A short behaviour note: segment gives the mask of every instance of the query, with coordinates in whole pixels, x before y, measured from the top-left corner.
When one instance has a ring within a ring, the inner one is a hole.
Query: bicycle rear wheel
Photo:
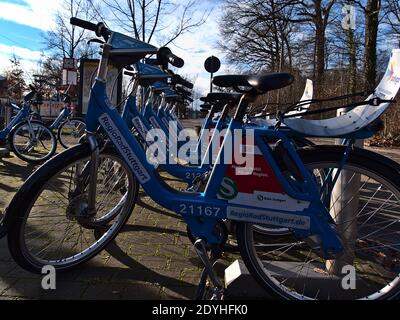
[[[400,288],[400,185],[399,165],[383,157],[364,150],[355,149],[344,167],[348,183],[332,195],[328,202],[329,209],[336,222],[336,229],[345,247],[343,254],[335,259],[327,261],[305,241],[297,239],[293,236],[277,239],[260,235],[252,223],[238,223],[237,238],[242,257],[248,269],[255,278],[269,293],[280,298],[305,300],[312,299],[324,300],[383,299],[392,299],[398,295]],[[305,164],[319,181],[318,175],[331,169],[338,169],[345,148],[337,147],[316,146],[300,152]],[[351,218],[340,219],[351,210]],[[357,188],[349,187],[357,184]],[[349,282],[351,287],[346,286]]]
[[[15,126],[9,134],[9,143],[12,150],[17,157],[24,161],[35,164],[47,161],[55,154],[57,147],[57,141],[52,131],[41,122],[37,121],[26,121],[28,122],[23,122]]]
[[[60,271],[67,271],[87,261],[96,255],[115,238],[132,213],[138,193],[138,184],[123,159],[109,147],[100,154],[99,172],[97,180],[96,211],[94,216],[86,210],[88,203],[87,188],[87,168],[90,161],[90,151],[88,146],[84,144],[68,149],[38,169],[27,181],[13,199],[7,211],[9,222],[8,243],[11,254],[17,263],[23,268],[32,272],[40,273],[43,266],[51,265]]]
[[[57,136],[58,136],[58,140],[62,146],[66,149],[78,145],[81,137],[85,134],[86,126],[85,122],[81,119],[77,118],[72,118],[63,122],[58,129]]]

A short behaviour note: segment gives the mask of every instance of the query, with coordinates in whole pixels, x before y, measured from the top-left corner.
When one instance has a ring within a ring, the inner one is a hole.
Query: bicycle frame
[[[111,48],[118,49],[118,34],[115,48],[113,48],[113,33],[103,47],[103,53],[99,65],[97,78],[92,88],[86,117],[87,139],[92,152],[90,164],[90,181],[88,193],[89,212],[95,212],[97,176],[100,149],[97,140],[97,133],[99,126],[103,129],[118,152],[125,161],[140,184],[148,195],[161,206],[182,216],[195,237],[206,240],[210,244],[221,244],[223,236],[216,231],[217,224],[226,219],[247,223],[266,224],[289,228],[295,236],[302,240],[312,237],[321,249],[321,253],[327,258],[331,258],[343,251],[341,241],[333,227],[335,222],[320,198],[320,190],[313,174],[305,166],[287,133],[292,134],[292,130],[286,131],[277,127],[273,129],[251,126],[255,139],[254,147],[258,149],[263,159],[270,169],[270,173],[278,187],[273,196],[263,200],[261,206],[222,199],[218,197],[228,166],[225,162],[225,150],[237,129],[240,133],[240,141],[233,141],[233,145],[243,143],[243,138],[247,130],[243,123],[243,116],[248,106],[257,97],[250,93],[243,95],[235,116],[230,122],[216,162],[211,173],[205,191],[200,193],[177,191],[166,184],[157,172],[157,166],[148,162],[145,152],[131,132],[129,127],[109,100],[106,91],[106,82]],[[296,167],[296,174],[285,176],[275,159],[274,152],[267,142],[271,138],[281,141],[284,150]],[[154,47],[147,49],[148,45],[131,38],[133,54],[154,53]],[[373,135],[371,128],[362,128],[342,137],[351,141],[356,137],[369,136]],[[351,148],[351,142],[339,167],[336,171],[335,181],[340,174]],[[302,138],[307,135],[297,132]],[[142,45],[143,51],[138,49]],[[295,176],[299,173],[300,179]]]
[[[87,125],[88,136],[93,138],[100,124],[118,151],[127,163],[147,194],[160,205],[183,216],[195,236],[205,238],[210,244],[218,244],[222,240],[214,232],[215,223],[223,219],[229,219],[246,222],[283,221],[283,226],[293,228],[295,234],[302,238],[317,234],[321,236],[326,253],[339,253],[342,249],[340,241],[328,223],[333,220],[319,199],[319,191],[313,178],[303,164],[290,140],[282,132],[260,128],[254,128],[256,144],[260,149],[287,195],[301,204],[301,210],[291,209],[290,211],[266,207],[262,209],[253,206],[233,205],[224,200],[218,199],[217,194],[221,185],[227,166],[224,162],[224,150],[228,137],[226,136],[219,155],[219,160],[214,167],[207,186],[204,193],[187,193],[174,190],[165,184],[156,172],[156,168],[147,161],[146,155],[136,139],[132,135],[129,128],[120,116],[115,108],[110,107],[108,103],[105,83],[98,79],[92,89],[86,121]],[[274,137],[282,140],[304,176],[303,191],[297,190],[292,187],[280,171],[269,146],[263,143],[263,137]],[[232,118],[227,131],[232,134],[236,130],[243,130],[243,124]],[[91,138],[93,151],[97,149]],[[94,197],[91,190],[90,197]],[[304,211],[304,206],[309,207]],[[253,218],[248,218],[249,214]]]
[[[65,119],[67,119],[71,114],[71,113],[67,105],[65,105],[63,109],[60,113],[59,115],[52,124],[49,128],[51,130],[57,129]]]
[[[143,116],[138,110],[136,106],[136,97],[132,95],[126,101],[123,111],[122,117],[125,122],[130,128],[133,126],[141,136],[142,140],[148,143],[146,140],[148,132],[150,131],[152,126],[147,117]],[[164,164],[159,167],[163,169],[174,176],[181,179],[190,184],[193,180],[206,172],[210,167],[210,161],[206,161],[206,158],[210,160],[211,148],[205,154],[201,166],[184,166],[177,164]],[[206,138],[207,128],[211,126],[211,121],[209,121],[209,117],[207,117],[206,124],[202,131],[196,148],[200,159],[203,154],[201,148],[201,142]],[[225,121],[219,120],[215,128],[215,134],[221,129],[226,126]],[[148,111],[147,114],[152,116],[154,120],[152,121],[158,123],[156,115]],[[167,135],[168,131],[162,128]],[[213,137],[210,141],[214,141]],[[147,106],[150,110],[151,107]]]
[[[0,139],[6,139],[9,134],[14,127],[19,123],[23,121],[28,120],[31,113],[31,109],[29,105],[26,103],[24,103],[23,107],[20,109],[12,121],[1,131],[0,132]]]

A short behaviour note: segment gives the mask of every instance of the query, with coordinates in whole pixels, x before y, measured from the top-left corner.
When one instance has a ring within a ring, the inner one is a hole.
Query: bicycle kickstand
[[[204,267],[198,287],[195,299],[197,300],[201,300],[204,298],[205,294],[206,285],[208,277],[210,277],[211,281],[214,286],[213,291],[212,300],[223,300],[224,290],[223,285],[221,281],[218,277],[214,269],[213,264],[221,257],[220,253],[215,254],[211,253],[211,259],[208,257],[205,241],[200,239],[194,243],[194,248]]]

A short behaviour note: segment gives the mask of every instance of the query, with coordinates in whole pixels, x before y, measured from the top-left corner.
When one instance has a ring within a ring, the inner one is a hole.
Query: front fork
[[[87,132],[86,137],[87,141],[89,144],[91,153],[90,170],[89,178],[88,199],[88,212],[90,216],[94,216],[96,213],[96,205],[97,183],[97,179],[99,163],[100,154],[100,150],[98,141],[95,133]]]

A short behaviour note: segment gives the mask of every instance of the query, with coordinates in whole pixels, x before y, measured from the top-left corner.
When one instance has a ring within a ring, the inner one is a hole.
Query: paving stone
[[[196,286],[188,286],[184,287],[177,287],[163,288],[162,293],[162,299],[171,300],[171,299],[176,300],[190,300],[194,299],[196,291]]]
[[[1,276],[0,279],[0,297],[2,297],[6,291],[14,285],[18,280],[19,279],[4,277],[6,276]]]
[[[161,287],[150,284],[130,284],[125,287],[123,292],[122,293],[122,299],[129,300],[160,300],[162,297]]]
[[[17,266],[18,267],[13,268],[7,275],[9,277],[11,277],[19,279],[33,279],[31,280],[41,279],[42,277],[42,275],[29,272]]]
[[[6,261],[8,262],[0,262],[0,277],[7,276],[13,269],[17,268],[17,266],[14,262],[10,261]]]
[[[124,284],[101,283],[99,284],[89,285],[82,294],[81,298],[87,300],[117,300],[121,299],[125,288]]]
[[[56,290],[43,291],[41,295],[41,299],[52,300],[77,300],[82,298],[86,290],[89,285],[86,283],[74,281],[62,281],[58,278],[56,286]]]
[[[19,280],[18,280],[14,283],[8,289],[2,293],[3,295],[11,297],[38,298],[44,293],[44,291],[41,285],[41,280],[37,279],[38,280],[30,279],[21,279]],[[14,281],[16,279],[9,278],[10,281]]]

